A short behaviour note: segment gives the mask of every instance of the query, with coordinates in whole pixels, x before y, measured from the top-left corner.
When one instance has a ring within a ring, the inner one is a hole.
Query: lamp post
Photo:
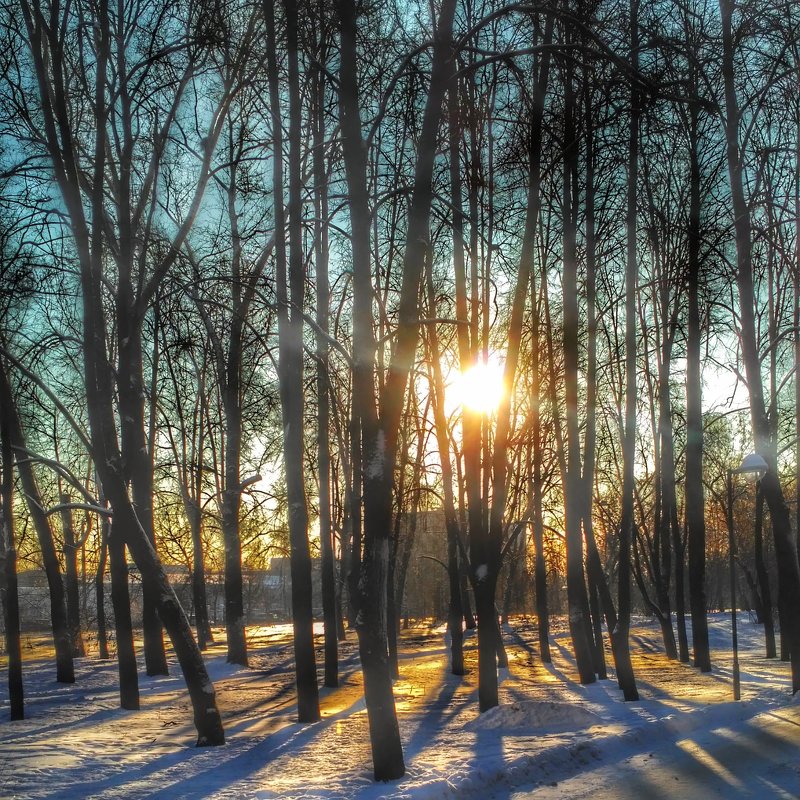
[[[735,545],[733,505],[734,501],[733,484],[733,474],[740,474],[752,475],[756,481],[768,470],[767,462],[758,454],[753,453],[746,456],[738,469],[727,469],[727,517],[729,544],[730,586],[731,602],[732,640],[733,666],[732,670],[733,686],[733,700],[740,700],[740,673],[738,653],[737,608],[735,570]]]

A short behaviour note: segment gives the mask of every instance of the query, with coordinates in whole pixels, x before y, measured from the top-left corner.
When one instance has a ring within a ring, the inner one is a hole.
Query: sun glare
[[[503,368],[501,364],[491,359],[487,362],[478,362],[466,371],[458,375],[453,388],[457,401],[464,406],[474,411],[489,415],[494,412],[499,405],[504,393],[503,376]]]

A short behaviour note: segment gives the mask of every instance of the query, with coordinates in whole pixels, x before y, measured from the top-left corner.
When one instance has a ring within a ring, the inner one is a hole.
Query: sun
[[[457,402],[473,411],[488,415],[492,414],[498,407],[504,394],[503,367],[498,361],[491,358],[487,362],[480,361],[456,377],[453,388],[455,398]]]

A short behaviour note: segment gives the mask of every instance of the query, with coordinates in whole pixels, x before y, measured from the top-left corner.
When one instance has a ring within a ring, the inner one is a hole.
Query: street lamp
[[[729,546],[730,582],[732,630],[733,673],[733,694],[734,700],[740,700],[740,673],[738,653],[737,608],[735,570],[735,546],[733,504],[734,500],[733,487],[733,474],[742,474],[753,476],[754,480],[758,480],[768,471],[768,465],[764,458],[758,454],[752,453],[744,457],[739,469],[727,469],[727,514]]]

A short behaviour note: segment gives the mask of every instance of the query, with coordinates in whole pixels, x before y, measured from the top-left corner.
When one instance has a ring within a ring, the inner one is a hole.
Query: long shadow
[[[764,716],[768,716],[788,725],[792,725],[800,727],[800,721],[792,719],[787,719],[787,718],[775,713],[773,710],[769,712],[764,712]]]
[[[463,677],[449,674],[445,674],[444,682],[436,699],[427,703],[414,732],[408,740],[404,747],[405,754],[411,758],[420,752],[425,744],[428,744],[432,733],[437,732],[450,720],[462,712],[467,704],[467,700],[472,693],[468,694],[465,698],[454,704],[452,702],[458,689],[462,686]],[[435,731],[431,730],[436,725]]]
[[[530,695],[522,688],[515,688],[510,686],[505,689],[508,696],[511,698],[512,702],[526,703],[547,702],[547,700],[543,700],[541,701],[532,699]],[[554,700],[553,702],[560,703],[563,705],[572,705],[564,700]],[[558,692],[555,691],[551,693],[558,696]],[[545,687],[546,692],[549,687]]]
[[[525,639],[514,629],[509,629],[508,634],[519,647],[532,656],[536,656],[539,660],[538,665],[565,683],[569,684],[574,683],[574,680],[568,676],[551,662],[547,663],[541,661],[538,643],[534,643]],[[559,640],[552,637],[550,643],[552,649],[557,649],[567,661],[574,661],[570,652]]]
[[[127,711],[116,706],[109,709],[100,709],[78,720],[72,719],[62,723],[47,725],[39,729],[32,731],[21,732],[19,736],[3,738],[3,747],[6,748],[15,743],[31,739],[47,736],[59,731],[68,729],[75,730],[112,719],[119,714],[136,714],[136,711]],[[46,718],[27,716],[26,721],[33,721]]]
[[[659,695],[664,696],[664,691],[637,676],[637,686],[648,691],[648,696],[641,698],[636,705],[656,714],[671,714],[676,712],[676,708],[657,699]],[[582,685],[573,678],[567,675],[552,663],[543,665],[549,672],[569,686],[573,687],[576,692]],[[572,654],[562,642],[556,641],[554,646],[566,661],[573,662]],[[596,697],[591,697],[592,702],[600,704],[602,707],[610,709],[614,707],[614,702],[610,698],[607,703]],[[598,685],[615,684],[615,679],[611,676],[605,681],[597,681]],[[707,704],[697,702],[696,706],[703,706]]]
[[[728,798],[739,796],[730,793],[731,785],[714,768],[703,761],[700,753],[692,753],[665,738],[665,740],[648,744],[647,749],[654,747],[663,757],[663,763],[656,762],[661,775],[655,775],[647,772],[646,768],[624,770],[625,797],[646,797],[652,800],[673,800],[683,796],[679,780],[670,774],[664,779],[664,773],[672,763],[679,759],[691,762],[701,775],[700,782],[708,786],[709,795],[720,788],[727,790],[722,796]],[[491,796],[498,799],[513,795],[524,796],[529,791],[532,798],[537,789],[549,783],[549,776],[556,773],[562,782],[583,774],[589,782],[592,768],[608,768],[612,762],[609,757],[587,767],[586,743],[595,742],[601,754],[603,750],[603,739],[581,737],[581,732],[573,732],[579,737],[575,740],[557,744],[532,755],[527,771],[542,773],[538,781],[531,780],[525,785],[510,786],[501,784],[493,787]],[[476,759],[492,744],[483,736],[476,743]],[[624,757],[643,754],[642,748],[635,747],[625,752]],[[500,743],[502,738],[496,732],[492,732]],[[609,735],[610,740],[617,740],[616,736]]]
[[[570,649],[559,640],[557,639],[551,643],[551,650],[556,649],[561,655],[566,662],[573,666],[577,673],[577,668],[575,665],[574,655]],[[544,664],[545,669],[568,685],[577,686],[581,685],[572,677],[568,675],[556,666],[554,662],[549,664]]]
[[[422,656],[428,657],[441,656],[446,656],[449,660],[450,652],[450,648],[446,643],[435,649],[426,650],[423,652],[412,650],[398,653],[398,659],[401,663],[404,661],[412,661],[418,659]],[[477,643],[469,644],[469,645],[465,643],[463,647],[463,651],[477,650]]]
[[[261,716],[265,718],[284,716],[294,701],[293,694],[294,686],[288,684],[280,687],[277,691],[265,697],[257,697],[250,703],[245,705],[237,702],[235,714],[239,717],[251,712],[261,710]],[[245,729],[251,724],[253,720],[245,719],[238,723],[232,724],[226,713],[223,720],[226,734]]]
[[[630,640],[638,645],[644,652],[651,653],[658,653],[663,651],[658,646],[649,639],[645,638],[641,635],[637,634],[630,634]]]
[[[247,750],[263,754],[264,759],[257,759],[257,768],[263,767],[267,760],[277,757],[289,741],[296,742],[298,747],[302,747],[330,725],[363,707],[363,698],[359,697],[352,706],[329,716],[320,722],[297,731],[298,723],[293,722]],[[178,747],[134,769],[125,768],[125,783],[134,782],[185,761],[207,757],[213,752],[220,753],[231,752],[226,747],[221,751],[204,748]],[[48,726],[45,732],[49,734],[63,730],[89,726],[100,721],[111,719],[120,714],[121,709],[116,708],[97,710],[77,723],[73,720],[58,725]],[[80,796],[90,796],[119,784],[119,774],[93,782],[80,784]],[[272,704],[294,692],[294,685],[290,680],[267,698],[255,699],[249,710]],[[275,665],[267,670],[253,669],[250,676],[237,675],[239,683],[255,683],[267,675],[280,676],[280,665]],[[182,683],[178,676],[170,677],[152,685],[145,696],[150,697],[162,691],[172,691]],[[237,723],[226,720],[225,727],[228,737],[235,736],[253,724],[252,720],[244,719]],[[279,720],[291,713],[293,702],[278,708],[272,707],[262,716]],[[341,663],[352,668],[340,674],[340,678],[346,680],[357,670],[358,654],[351,654]],[[61,787],[45,797],[70,799],[76,797],[74,788]],[[247,756],[243,753],[233,759],[238,763]],[[19,742],[29,738],[30,734],[19,737]],[[229,741],[229,746],[236,747],[238,743]],[[291,659],[287,659],[286,667],[293,663]],[[217,676],[217,681],[224,680],[225,676]],[[237,706],[237,717],[243,709]],[[209,781],[203,776],[203,786]],[[220,786],[225,786],[226,780],[220,782]],[[123,714],[134,714],[138,712],[123,712]],[[215,770],[219,763],[215,759]]]
[[[703,729],[694,736],[680,737],[680,741],[691,743],[697,752],[667,741],[658,745],[656,765],[661,775],[648,776],[646,769],[625,770],[625,785],[630,794],[624,796],[648,797],[657,800],[671,800],[691,792],[690,796],[697,797],[700,790],[704,795],[725,797],[729,799],[741,797],[774,797],[774,787],[769,779],[770,766],[787,769],[796,775],[796,769],[791,769],[786,760],[796,755],[796,744],[746,721],[742,727],[751,733],[744,739],[739,732],[731,739],[714,730]],[[754,778],[763,784],[763,791],[755,790],[746,783],[752,777],[753,757],[754,751],[766,769]],[[682,760],[696,773],[688,775],[692,782],[690,786],[685,785],[683,773],[677,769]],[[672,778],[672,784],[663,780],[665,772]],[[800,777],[795,777],[795,789],[800,787]],[[716,740],[720,741],[718,747],[712,743]]]
[[[274,716],[279,717],[287,714],[287,707],[291,708],[291,697],[295,690],[293,670],[280,671],[280,664],[268,670],[253,669],[251,675],[238,677],[237,684],[240,688],[260,681],[266,676],[277,678],[285,677],[285,682],[277,687],[273,693],[253,700],[252,704],[246,705],[237,705],[236,714],[240,715],[244,712],[257,710],[265,705],[271,706],[262,715],[266,717]],[[358,660],[357,655],[351,655],[339,663],[339,676],[340,684],[352,677],[358,669]],[[232,725],[226,719],[225,724],[226,732],[239,731],[247,728],[249,724],[246,719],[243,724]],[[321,686],[320,691],[330,693],[338,691],[338,687],[330,689]],[[273,704],[282,700],[282,698],[289,698],[290,702],[281,703],[277,708],[272,708]],[[294,663],[292,658],[290,665]]]
[[[247,746],[231,758],[223,758],[238,746],[234,743],[223,748],[204,748],[182,749],[166,754],[137,768],[125,767],[125,782],[134,792],[137,788],[133,785],[137,780],[145,779],[149,784],[158,772],[181,763],[198,760],[211,762],[206,766],[195,771],[192,775],[168,785],[169,774],[164,775],[158,796],[174,798],[193,798],[202,797],[231,785],[256,772],[285,752],[296,753],[336,722],[363,708],[363,697],[350,706],[316,723],[305,725],[293,723],[260,741]],[[105,790],[119,785],[119,773],[96,781],[80,783],[80,794],[84,797],[93,797]],[[71,800],[76,797],[75,787],[68,788],[64,787],[44,796],[52,800]]]
[[[641,690],[646,691],[645,695],[640,697],[640,702],[649,704],[662,706],[669,713],[676,713],[680,710],[677,706],[668,704],[661,701],[660,698],[671,696],[667,690],[643,679],[637,675],[636,680],[637,687]],[[675,701],[682,705],[690,706],[692,708],[707,708],[711,703],[699,699],[695,700],[685,697],[681,697]]]
[[[265,698],[255,698],[251,704],[245,706],[237,705],[236,715],[241,716],[243,712],[261,710],[261,719],[273,718],[278,719],[296,712],[295,682],[288,682]],[[320,697],[333,696],[342,689],[341,684],[354,675],[357,670],[353,668],[345,672],[339,671],[340,687],[320,687]],[[246,730],[254,724],[253,719],[244,719],[232,724],[229,720],[225,719],[225,729],[227,734],[235,734]],[[284,698],[284,702],[279,702]]]
[[[160,771],[174,766],[178,764],[187,764],[199,758],[207,757],[205,749],[191,748],[179,748],[149,761],[137,768],[132,768],[128,765],[123,765],[111,774],[99,780],[91,781],[82,781],[78,784],[60,786],[42,796],[51,800],[72,800],[77,797],[93,797],[105,790],[119,787],[123,774],[125,785],[140,779],[151,777]],[[109,769],[104,766],[104,770]]]

